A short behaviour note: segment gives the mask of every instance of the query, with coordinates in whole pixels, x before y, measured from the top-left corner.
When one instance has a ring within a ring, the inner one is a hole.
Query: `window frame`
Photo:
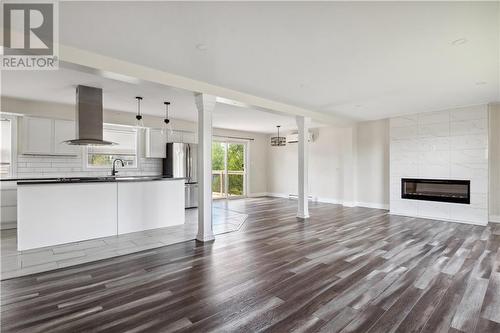
[[[141,169],[141,161],[140,157],[141,152],[140,145],[141,141],[142,129],[131,126],[123,125],[107,124],[103,124],[103,132],[107,130],[126,131],[135,132],[136,137],[135,140],[135,165],[131,166],[119,167],[121,169],[127,171],[137,171]],[[113,165],[105,166],[93,165],[89,164],[89,155],[92,154],[89,150],[89,145],[84,150],[84,155],[82,159],[83,163],[83,169],[89,171],[96,171],[109,170]],[[100,154],[103,155],[115,155],[113,154]],[[99,154],[98,152],[93,154]]]
[[[18,149],[18,115],[13,113],[5,112],[0,112],[0,118],[10,121],[11,128],[10,129],[11,142],[10,153],[10,164],[8,173],[7,178],[13,178],[17,177],[17,171],[18,167],[17,163]]]

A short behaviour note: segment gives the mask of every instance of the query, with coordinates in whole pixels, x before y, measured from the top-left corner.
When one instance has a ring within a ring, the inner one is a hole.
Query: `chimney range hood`
[[[88,86],[78,85],[76,91],[76,139],[64,141],[64,143],[71,145],[114,145],[115,143],[103,140],[103,114],[102,89]]]

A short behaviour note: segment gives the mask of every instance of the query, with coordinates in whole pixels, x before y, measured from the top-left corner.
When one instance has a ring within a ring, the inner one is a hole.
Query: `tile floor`
[[[1,280],[80,264],[147,250],[194,239],[197,231],[197,209],[187,209],[186,214],[186,223],[182,225],[133,233],[117,236],[108,237],[38,249],[23,251],[17,251],[17,238],[16,229],[5,230],[0,233]],[[223,202],[214,200],[213,217],[213,226],[215,234],[237,231],[246,220],[248,214],[243,214],[233,210],[229,210]]]

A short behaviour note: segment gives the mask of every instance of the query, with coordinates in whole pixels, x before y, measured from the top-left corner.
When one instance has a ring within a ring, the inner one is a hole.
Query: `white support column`
[[[212,145],[212,112],[215,106],[216,100],[215,96],[204,94],[196,94],[195,98],[198,111],[198,168],[197,172],[198,180],[198,232],[196,238],[198,241],[205,242],[214,240],[212,225],[212,191],[211,187],[212,177],[212,157],[211,153]]]
[[[310,118],[301,116],[296,116],[296,120],[298,128],[298,208],[297,217],[304,219],[309,217],[308,204],[309,189],[308,176],[308,168],[309,150],[308,135],[310,123]]]

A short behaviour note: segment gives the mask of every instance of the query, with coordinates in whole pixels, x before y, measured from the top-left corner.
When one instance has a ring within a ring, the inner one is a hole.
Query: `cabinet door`
[[[166,158],[166,139],[164,135],[161,130],[155,129],[147,129],[146,134],[146,150],[145,148],[147,158]]]
[[[77,155],[79,150],[79,146],[74,146],[63,143],[64,141],[76,138],[75,122],[66,120],[54,120],[54,146],[56,154],[67,155]]]
[[[51,119],[26,117],[22,119],[23,127],[23,153],[28,154],[51,154],[53,149],[53,122]]]

